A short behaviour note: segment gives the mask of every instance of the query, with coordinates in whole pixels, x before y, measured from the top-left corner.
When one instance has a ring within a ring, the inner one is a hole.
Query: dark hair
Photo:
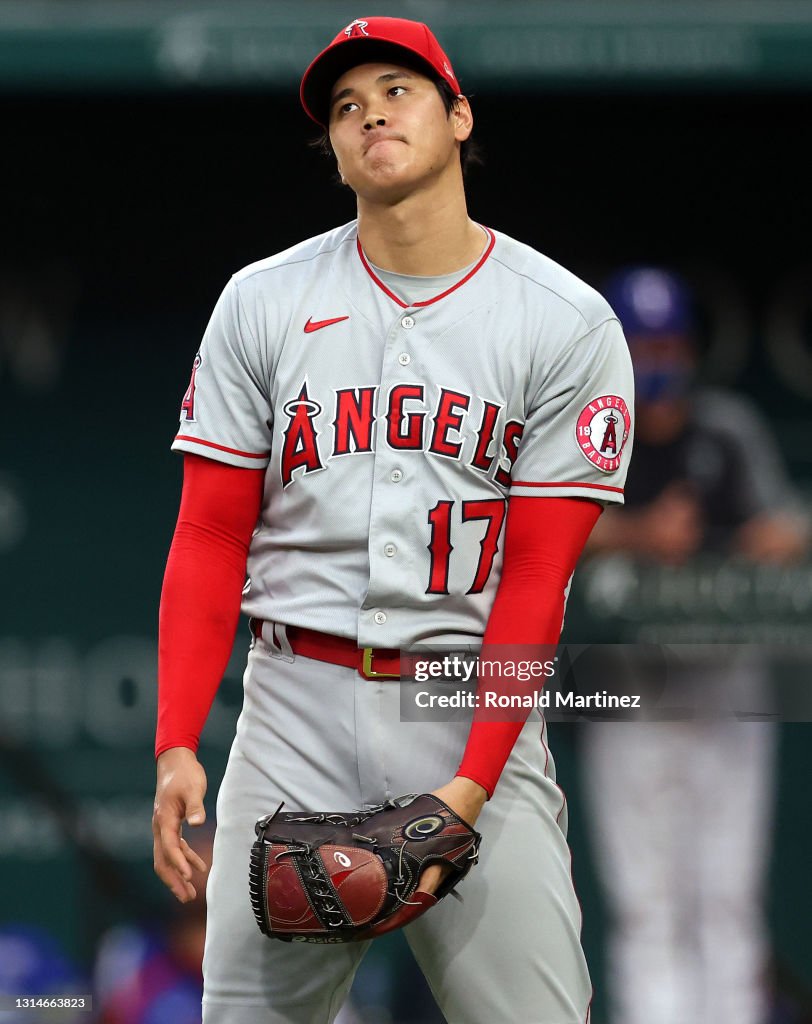
[[[460,150],[461,167],[465,179],[471,166],[482,163],[481,151],[476,141],[470,137],[461,143]],[[458,105],[458,98],[449,83],[443,79],[438,77],[433,79],[444,106],[447,115],[449,118]],[[328,157],[335,157],[334,151],[329,138],[329,132],[326,128],[311,144],[316,150]]]

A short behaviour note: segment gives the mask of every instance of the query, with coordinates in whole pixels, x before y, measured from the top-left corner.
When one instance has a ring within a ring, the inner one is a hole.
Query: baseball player
[[[670,704],[688,707],[697,694],[701,713],[693,720],[590,724],[582,730],[584,785],[610,917],[607,947],[611,1019],[618,1024],[762,1024],[767,1018],[766,964],[767,934],[763,897],[771,828],[776,734],[773,723],[736,720],[734,714],[762,708],[768,666],[759,648],[724,645],[721,657],[708,660],[708,648],[680,649],[681,668],[669,671]],[[690,288],[674,271],[646,266],[618,270],[606,284],[606,293],[624,325],[635,369],[637,426],[635,461],[629,476],[626,506],[604,516],[589,541],[590,549],[676,567],[697,555],[734,557],[764,564],[790,564],[805,554],[809,525],[767,425],[751,402],[736,393],[697,386],[696,317]]]
[[[358,219],[237,272],[224,288],[195,359],[173,448],[184,453],[184,481],[179,518],[167,565],[160,611],[158,775],[154,822],[156,872],[180,900],[191,899],[200,862],[181,835],[181,824],[202,822],[206,777],[194,751],[233,643],[240,607],[251,619],[253,641],[244,678],[244,705],[218,799],[204,970],[205,1024],[302,1024],[335,1019],[367,944],[306,945],[268,940],[257,932],[247,892],[247,866],[256,821],[284,802],[289,809],[365,808],[407,792],[433,792],[483,834],[481,860],[464,883],[464,902],[445,899],[404,932],[443,1012],[452,1024],[584,1024],[592,992],[580,942],[580,909],[572,887],[564,802],[538,710],[519,721],[486,722],[468,711],[449,722],[401,722],[396,652],[421,644],[555,644],[560,634],[569,579],[602,506],[621,502],[631,436],[632,371],[621,327],[603,298],[552,260],[468,217],[461,162],[474,121],[449,59],[427,26],[402,19],[369,17],[348,24],[309,66],[300,85],[303,108],[323,129],[342,180],[356,194]],[[432,863],[420,876],[423,892],[436,892],[445,868]]]

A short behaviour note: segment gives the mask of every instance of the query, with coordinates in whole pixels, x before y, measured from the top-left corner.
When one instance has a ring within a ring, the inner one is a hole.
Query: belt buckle
[[[376,671],[373,667],[373,648],[365,647],[362,653],[362,673],[364,677],[368,679],[381,678],[400,678],[400,672],[395,673],[389,672],[382,672]]]

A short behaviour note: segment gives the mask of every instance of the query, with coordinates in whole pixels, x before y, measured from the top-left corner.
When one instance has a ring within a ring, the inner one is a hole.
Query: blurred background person
[[[688,649],[666,680],[671,698],[696,707],[686,720],[592,723],[581,731],[582,773],[595,860],[608,907],[607,970],[612,1024],[765,1024],[768,1018],[767,972],[768,947],[763,896],[772,824],[777,727],[768,722],[741,722],[735,713],[761,707],[768,664],[757,649],[723,647],[708,658]],[[591,555],[623,553],[634,561],[679,567],[700,556],[789,565],[802,557],[808,544],[809,526],[767,425],[754,406],[740,395],[697,386],[696,318],[690,289],[676,274],[651,266],[618,271],[604,291],[623,324],[635,368],[636,435],[623,508],[604,513],[589,545]]]
[[[88,995],[90,988],[87,978],[59,941],[44,928],[22,923],[0,925],[0,994],[6,1002],[0,1016],[4,1024],[28,1024],[35,1020],[53,1020],[71,1024],[88,1020],[88,1012],[68,1007],[51,1010],[36,1008],[13,1009],[14,1000],[22,996],[32,995],[55,998]]]

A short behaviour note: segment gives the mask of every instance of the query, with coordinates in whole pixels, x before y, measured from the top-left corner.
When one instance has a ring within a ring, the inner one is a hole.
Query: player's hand
[[[687,482],[674,482],[650,503],[638,509],[610,509],[600,517],[588,541],[587,549],[593,553],[621,551],[650,558],[656,561],[674,565],[682,564],[699,550],[703,540],[704,526],[700,504],[695,494]]]
[[[792,564],[801,560],[807,548],[809,539],[806,524],[791,516],[780,512],[772,512],[752,518],[739,529],[733,540],[733,547],[736,552],[753,561],[772,564]]]
[[[697,552],[703,540],[703,529],[702,516],[698,500],[689,488],[675,484],[666,489],[658,498],[639,513],[639,519],[634,525],[638,549],[643,553],[668,564],[681,564]]]
[[[184,819],[191,825],[201,825],[206,817],[203,802],[207,787],[205,772],[193,751],[187,748],[175,747],[162,752],[157,761],[157,783],[152,823],[153,833],[154,871],[180,902],[186,903],[196,898],[197,892],[192,881],[193,869],[205,873],[207,865],[180,835]]]
[[[461,818],[473,827],[487,799],[487,791],[477,783],[462,776],[457,776],[450,782],[433,791],[433,795],[441,799]],[[433,894],[450,871],[448,867],[436,864],[431,864],[421,872],[419,890]]]

